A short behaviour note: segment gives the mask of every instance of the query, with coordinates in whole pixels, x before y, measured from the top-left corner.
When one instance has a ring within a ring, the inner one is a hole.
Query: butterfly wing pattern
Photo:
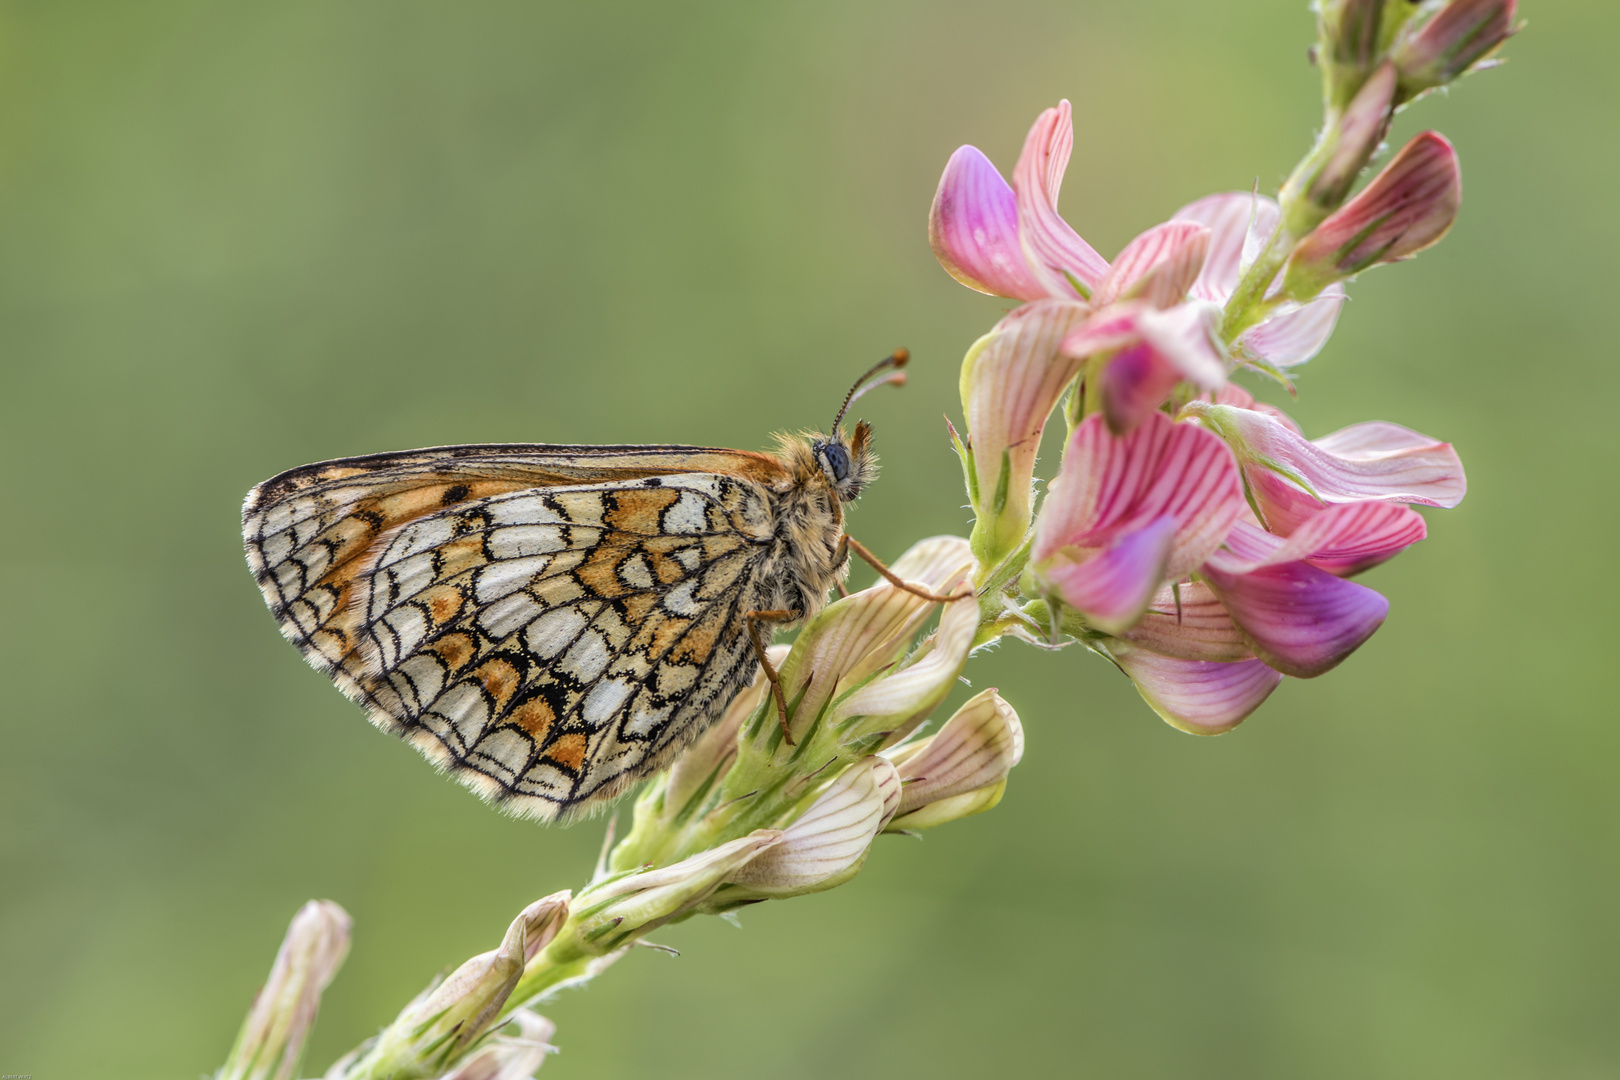
[[[743,615],[778,592],[771,491],[784,483],[783,467],[768,455],[693,447],[562,447],[520,445],[455,447],[341,460],[285,472],[250,491],[244,510],[244,537],[250,564],[285,636],[383,728],[403,737],[478,793],[522,815],[548,819],[602,803],[682,748],[757,670]]]

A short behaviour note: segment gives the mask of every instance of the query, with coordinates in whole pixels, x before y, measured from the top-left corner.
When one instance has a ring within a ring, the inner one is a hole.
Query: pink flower
[[[1099,285],[1095,300],[1103,305],[1064,339],[1064,353],[1083,358],[1112,352],[1112,357],[1099,375],[1098,393],[1103,412],[1115,433],[1127,431],[1166,400],[1184,380],[1209,393],[1223,386],[1232,354],[1273,369],[1285,369],[1310,359],[1324,346],[1334,327],[1343,297],[1342,287],[1332,286],[1312,303],[1282,302],[1229,346],[1217,334],[1222,312],[1248,264],[1278,229],[1280,214],[1276,202],[1250,194],[1230,193],[1210,196],[1182,208],[1171,221],[1151,229],[1131,242]]]
[[[1212,555],[1245,510],[1239,474],[1230,451],[1220,439],[1195,424],[1176,423],[1156,411],[1126,436],[1111,435],[1099,414],[1089,417],[1074,430],[1038,521],[1031,559],[1050,589],[1098,630],[1115,634],[1137,622],[1162,584],[1182,578]]]
[[[1028,301],[1046,298],[1087,300],[1107,275],[1108,263],[1057,214],[1058,194],[1073,144],[1071,106],[1067,100],[1041,114],[1028,133],[1010,187],[986,156],[976,148],[965,144],[952,155],[939,184],[929,221],[930,243],[938,260],[958,281],[980,292]]]
[[[1453,448],[1389,423],[1362,424],[1310,443],[1287,416],[1229,385],[1211,402],[1192,402],[1182,412],[1193,424],[1154,413],[1126,436],[1114,436],[1095,414],[1076,428],[1037,523],[1031,563],[1053,599],[1081,615],[1087,644],[1116,661],[1159,715],[1183,730],[1209,734],[1229,730],[1257,708],[1285,676],[1312,678],[1336,667],[1378,629],[1389,611],[1384,596],[1347,579],[1426,537],[1426,524],[1406,503],[1454,507],[1466,486]]]

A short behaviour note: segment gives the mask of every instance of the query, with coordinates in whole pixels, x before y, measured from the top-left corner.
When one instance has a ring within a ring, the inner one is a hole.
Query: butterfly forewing
[[[370,708],[375,722],[407,738],[469,785],[523,813],[550,818],[604,800],[659,765],[700,731],[706,718],[754,675],[755,663],[743,618],[769,576],[773,532],[766,485],[780,478],[779,465],[761,455],[701,448],[456,447],[327,463],[283,474],[251,492],[243,517],[249,559],[285,634],[349,695]]]

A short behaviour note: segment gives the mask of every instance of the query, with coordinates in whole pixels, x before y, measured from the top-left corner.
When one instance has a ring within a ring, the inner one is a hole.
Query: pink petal
[[[1161,582],[1178,525],[1174,517],[1164,516],[1119,533],[1103,551],[1081,562],[1059,563],[1046,572],[1048,581],[1056,588],[1065,603],[1083,613],[1092,625],[1105,632],[1116,632],[1132,625],[1143,613]]]
[[[1383,500],[1332,505],[1309,516],[1288,537],[1278,536],[1240,520],[1228,534],[1223,549],[1211,554],[1207,565],[1229,573],[1244,574],[1262,567],[1304,560],[1344,576],[1364,570],[1387,559],[1426,537],[1426,524],[1419,514],[1403,506]]]
[[[1453,447],[1392,424],[1357,425],[1312,443],[1274,418],[1255,411],[1192,402],[1186,407],[1229,441],[1243,466],[1245,478],[1269,529],[1286,535],[1324,505],[1374,500],[1446,507],[1458,505],[1466,491],[1466,478]]]
[[[1191,581],[1181,584],[1179,591],[1165,585],[1153,599],[1146,613],[1134,626],[1117,634],[1124,640],[1165,656],[1210,662],[1229,663],[1254,658],[1229,615],[1208,587],[1201,582]]]
[[[1182,373],[1145,343],[1139,343],[1123,350],[1106,365],[1099,379],[1103,414],[1111,431],[1117,434],[1128,433],[1162,405],[1182,379]]]
[[[1119,534],[1166,516],[1176,519],[1177,528],[1164,573],[1171,578],[1183,577],[1213,553],[1245,508],[1239,476],[1228,447],[1218,438],[1196,425],[1175,423],[1161,413],[1154,413],[1128,436],[1111,436],[1101,415],[1088,416],[1071,435],[1058,476],[1053,481],[1037,523],[1033,557],[1039,563],[1066,549],[1081,555],[1109,546]]]
[[[929,218],[929,242],[940,264],[957,280],[980,292],[1025,300],[1037,299],[1048,295],[1025,262],[1019,236],[1016,195],[993,165],[975,146],[963,145],[951,156],[939,184]]]
[[[1217,663],[1168,657],[1117,642],[1108,648],[1121,669],[1131,678],[1144,700],[1165,720],[1178,729],[1195,734],[1219,734],[1235,727],[1255,711],[1281,682],[1281,674],[1255,659],[1231,663]]]
[[[1224,304],[1235,290],[1244,266],[1255,257],[1277,228],[1280,212],[1275,200],[1246,192],[1233,192],[1208,196],[1178,210],[1171,220],[1202,223],[1212,229],[1208,253],[1203,269],[1190,291],[1195,297]]]
[[[1100,306],[1127,297],[1141,297],[1159,309],[1179,302],[1184,298],[1203,268],[1208,251],[1211,232],[1207,226],[1192,221],[1171,221],[1153,227],[1132,240],[1120,253],[1097,290],[1094,300]]]
[[[1240,336],[1237,343],[1246,353],[1279,368],[1286,368],[1311,360],[1325,345],[1333,331],[1345,297],[1343,285],[1336,283],[1326,287],[1314,300],[1270,317]]]
[[[1336,666],[1375,632],[1387,616],[1388,601],[1374,590],[1339,578],[1301,561],[1263,567],[1248,574],[1230,574],[1206,565],[1202,576],[1225,607],[1255,654],[1277,671],[1303,678],[1318,676]]]
[[[1194,301],[1159,310],[1137,301],[1111,305],[1072,329],[1061,346],[1066,355],[1083,358],[1118,349],[1124,350],[1108,366],[1120,365],[1120,372],[1103,378],[1110,425],[1119,434],[1130,430],[1149,412],[1165,401],[1175,384],[1184,379],[1211,392],[1225,383],[1224,360],[1214,341],[1214,324],[1219,310],[1206,303]],[[1132,350],[1136,346],[1145,346],[1149,353]]]
[[[1055,108],[1045,110],[1030,129],[1012,179],[1016,194],[1020,237],[1026,260],[1048,296],[1071,298],[1078,295],[1069,280],[1070,274],[1089,291],[1095,291],[1108,271],[1108,263],[1063,220],[1057,210],[1059,191],[1073,143],[1071,107],[1066,99]]]

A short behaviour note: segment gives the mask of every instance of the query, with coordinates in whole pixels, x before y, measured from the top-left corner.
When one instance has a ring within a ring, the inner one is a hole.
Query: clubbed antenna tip
[[[851,404],[869,391],[883,385],[904,386],[906,381],[906,374],[899,370],[907,364],[910,358],[908,349],[901,347],[873,366],[858,379],[847,395],[831,427],[831,433],[836,434],[845,415]]]

